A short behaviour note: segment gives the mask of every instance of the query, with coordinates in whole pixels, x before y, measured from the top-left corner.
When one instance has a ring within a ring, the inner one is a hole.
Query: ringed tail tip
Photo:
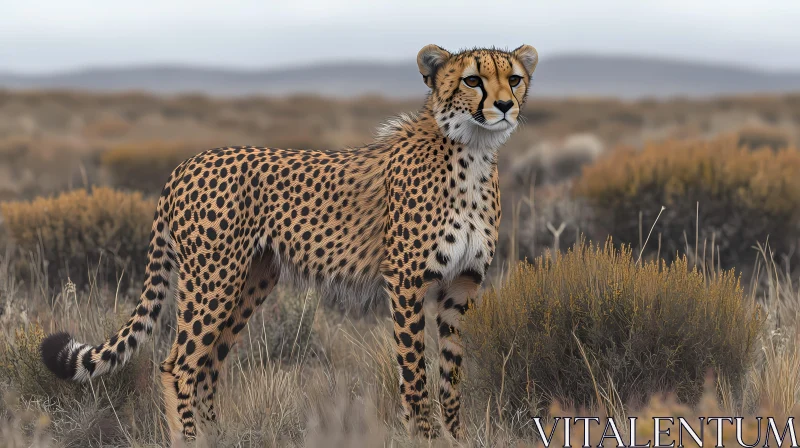
[[[67,333],[63,332],[59,332],[50,335],[43,339],[40,345],[41,357],[43,362],[48,369],[60,379],[71,379],[74,373],[74,367],[70,373],[70,360],[66,358],[69,354],[68,346],[72,340],[71,336]]]

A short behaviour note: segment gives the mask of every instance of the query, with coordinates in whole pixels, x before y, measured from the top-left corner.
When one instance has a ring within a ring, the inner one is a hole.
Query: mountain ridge
[[[46,74],[23,74],[0,71],[0,88],[13,90],[62,89],[102,92],[141,91],[159,94],[175,94],[198,93],[214,96],[275,95],[281,96],[303,93],[339,97],[379,94],[390,97],[411,97],[424,95],[426,91],[414,62],[374,62],[354,60],[339,62],[326,62],[274,69],[232,68],[177,64],[150,64],[126,67],[98,67]],[[680,96],[697,97],[740,94],[800,92],[800,71],[770,71],[739,65],[649,57],[614,55],[591,55],[575,53],[542,58],[534,76],[532,95],[548,97],[603,96],[633,99],[647,97],[659,98]]]

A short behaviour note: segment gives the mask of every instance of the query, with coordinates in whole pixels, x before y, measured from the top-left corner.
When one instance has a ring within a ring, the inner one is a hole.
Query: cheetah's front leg
[[[461,377],[461,369],[464,352],[460,329],[462,317],[473,302],[479,288],[482,275],[473,272],[458,277],[441,290],[437,302],[438,311],[437,324],[439,336],[440,356],[439,360],[440,380],[439,390],[442,415],[447,430],[457,439],[463,439],[463,427],[460,421],[459,413],[461,406],[461,396],[459,388]]]
[[[429,283],[423,279],[423,272],[412,272],[401,267],[393,269],[391,273],[385,275],[394,323],[394,335],[396,354],[400,376],[400,391],[406,425],[410,434],[416,434],[429,439],[432,435],[429,398],[426,388],[426,376],[424,352],[425,348],[424,337],[425,318],[423,308],[424,295]]]

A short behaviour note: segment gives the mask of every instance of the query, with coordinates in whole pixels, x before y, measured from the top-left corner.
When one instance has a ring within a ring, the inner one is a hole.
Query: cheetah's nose
[[[501,101],[497,100],[499,101],[494,101],[494,106],[498,108],[501,112],[505,113],[512,108],[513,104],[512,100]]]

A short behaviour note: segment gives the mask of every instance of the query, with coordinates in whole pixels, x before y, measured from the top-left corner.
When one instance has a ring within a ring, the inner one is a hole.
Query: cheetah
[[[280,278],[300,280],[306,284],[358,302],[376,293],[384,294],[391,309],[403,415],[410,434],[428,438],[438,434],[432,429],[424,353],[424,299],[436,300],[440,368],[439,400],[443,424],[454,437],[463,438],[459,381],[464,352],[460,334],[460,318],[469,310],[496,250],[501,213],[497,163],[497,151],[517,127],[520,109],[525,102],[539,53],[527,44],[513,50],[473,49],[453,53],[433,44],[421,49],[417,57],[418,68],[429,91],[423,107],[414,115],[402,115],[380,127],[371,145],[337,150],[308,150],[255,147],[227,147],[208,150],[186,160],[173,171],[159,197],[150,236],[143,292],[129,319],[113,337],[96,347],[78,342],[65,333],[54,333],[41,342],[42,362],[61,379],[84,381],[116,370],[126,363],[152,332],[171,286],[177,303],[177,336],[168,356],[160,365],[166,414],[173,442],[195,440],[199,425],[215,421],[214,403],[219,369],[255,309],[263,302]]]

